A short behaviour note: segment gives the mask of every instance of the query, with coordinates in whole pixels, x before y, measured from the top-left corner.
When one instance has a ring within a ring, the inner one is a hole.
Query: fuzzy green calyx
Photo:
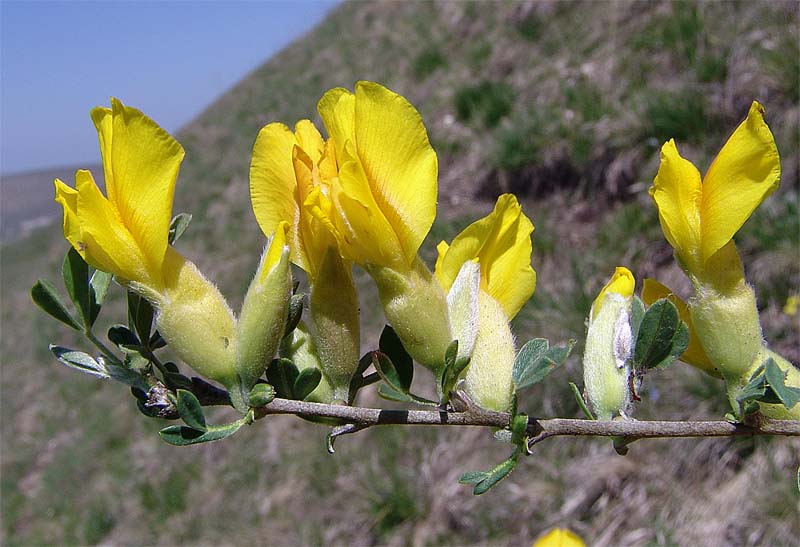
[[[439,376],[444,365],[444,355],[451,341],[451,331],[446,296],[443,289],[422,261],[417,256],[409,271],[400,271],[381,266],[366,265],[366,269],[376,282],[380,299],[387,319],[394,329],[407,351],[416,361],[432,371]]]

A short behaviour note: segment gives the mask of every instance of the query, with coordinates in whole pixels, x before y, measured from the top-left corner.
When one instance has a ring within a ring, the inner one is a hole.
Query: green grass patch
[[[485,80],[475,85],[462,88],[456,91],[454,105],[458,119],[466,123],[476,122],[487,128],[493,128],[511,111],[514,101],[514,90],[506,83]]]
[[[716,131],[714,118],[711,113],[707,99],[701,92],[686,89],[673,92],[655,92],[646,96],[644,111],[642,115],[642,137],[646,139],[655,139],[658,145],[672,138],[682,141],[696,142],[712,138]]]
[[[420,82],[426,79],[438,69],[447,66],[447,61],[441,50],[435,46],[430,46],[415,58],[412,65],[412,73],[416,81]]]

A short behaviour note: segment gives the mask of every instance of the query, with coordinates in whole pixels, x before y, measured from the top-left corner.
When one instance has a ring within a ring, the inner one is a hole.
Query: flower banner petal
[[[181,145],[153,121],[138,110],[124,105],[116,99],[112,99],[113,133],[111,144],[112,182],[113,192],[109,192],[109,199],[115,206],[124,224],[138,244],[153,270],[160,272],[168,243],[168,235],[171,219],[174,190],[180,165],[184,156],[184,151]]]
[[[679,155],[674,140],[670,140],[661,148],[661,163],[653,185],[650,189],[650,194],[657,206],[662,229],[667,240],[684,261],[691,261],[700,248],[700,208],[702,200],[702,191],[700,174],[693,164]]]
[[[355,99],[355,143],[359,160],[362,164],[375,200],[394,230],[402,246],[407,263],[411,264],[434,219],[436,211],[438,164],[437,156],[430,144],[425,127],[417,110],[403,97],[376,83],[361,81],[356,84]]]
[[[59,179],[55,179],[54,183],[55,187],[55,201],[63,206],[63,221],[62,225],[65,238],[85,259],[85,254],[82,248],[80,222],[77,214],[78,200],[78,192]]]
[[[630,270],[621,266],[617,266],[611,278],[601,290],[592,305],[592,317],[594,317],[601,308],[607,294],[612,293],[618,294],[625,298],[629,298],[633,295],[635,284],[635,278]]]
[[[734,132],[722,148],[710,167],[703,182],[702,214],[702,258],[704,262],[725,245],[741,227],[760,203],[778,187],[781,171],[779,154],[772,134],[765,122],[763,106],[754,101],[751,106],[747,117]]]

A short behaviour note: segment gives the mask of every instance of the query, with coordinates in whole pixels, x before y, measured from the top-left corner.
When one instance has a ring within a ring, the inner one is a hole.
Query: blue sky
[[[108,104],[112,95],[140,109],[173,133],[248,73],[299,36],[313,28],[338,2],[330,0],[316,1],[226,2],[222,1],[144,2],[45,2],[0,0],[0,173],[100,162],[96,134],[88,116],[91,107]]]

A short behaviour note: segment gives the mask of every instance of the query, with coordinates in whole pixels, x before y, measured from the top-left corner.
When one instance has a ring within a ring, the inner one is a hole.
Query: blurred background
[[[237,310],[265,242],[250,209],[247,180],[250,154],[258,129],[269,121],[318,120],[315,103],[325,90],[364,79],[378,81],[407,97],[419,109],[440,162],[438,218],[421,252],[432,265],[436,245],[490,210],[499,193],[515,192],[535,224],[533,264],[538,273],[537,291],[513,323],[520,344],[537,335],[559,342],[582,337],[591,300],[617,265],[627,265],[638,279],[655,276],[687,297],[689,283],[675,265],[647,191],[657,170],[659,146],[670,137],[702,173],[755,98],[763,103],[782,158],[782,184],[736,236],[750,280],[756,286],[766,338],[777,351],[800,363],[799,317],[783,311],[788,297],[800,291],[800,5],[796,2],[561,2],[129,3],[2,3],[2,203],[0,384],[2,544],[345,544],[366,545],[491,544],[526,545],[551,526],[567,526],[593,545],[790,545],[800,537],[800,499],[796,485],[800,442],[783,439],[723,439],[637,442],[623,458],[603,439],[551,439],[539,445],[508,479],[480,498],[456,481],[462,472],[491,468],[510,452],[484,429],[375,428],[339,440],[335,456],[324,451],[326,429],[289,416],[263,420],[223,442],[187,448],[170,447],[156,435],[165,422],[143,417],[127,389],[60,367],[47,349],[48,342],[89,350],[73,334],[34,308],[28,290],[39,276],[57,281],[66,246],[52,201],[52,177],[71,182],[76,167],[102,174],[89,110],[113,95],[142,110],[174,134],[186,149],[174,207],[195,217],[178,247],[218,284]],[[648,375],[636,418],[719,419],[727,405],[720,382],[682,364]],[[533,416],[579,416],[567,382],[582,384],[580,341],[567,365],[523,395],[520,407]],[[375,346],[384,320],[367,277],[359,274],[365,350]],[[124,293],[117,286],[102,314],[98,331],[124,319]],[[385,404],[366,389],[359,404]],[[418,391],[427,389],[421,370]],[[224,410],[211,421],[231,418]]]

